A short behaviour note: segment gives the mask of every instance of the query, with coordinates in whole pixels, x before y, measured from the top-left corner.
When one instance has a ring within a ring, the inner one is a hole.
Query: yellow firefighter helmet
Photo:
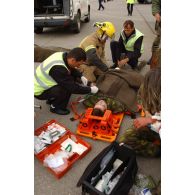
[[[96,26],[98,29],[98,34],[102,35],[106,34],[109,38],[113,39],[115,34],[115,29],[114,25],[110,22],[97,22],[93,25]]]

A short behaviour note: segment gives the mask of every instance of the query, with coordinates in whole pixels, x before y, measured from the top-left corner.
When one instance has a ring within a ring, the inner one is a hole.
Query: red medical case
[[[44,164],[44,160],[48,155],[53,154],[61,148],[61,144],[67,139],[72,137],[72,136],[77,139],[74,140],[76,140],[75,143],[80,144],[87,148],[80,156],[78,153],[73,153],[73,155],[69,158],[67,160],[67,165],[65,169],[59,172],[54,171],[54,169],[47,167],[50,172],[52,173],[59,179],[66,173],[77,160],[83,158],[91,149],[91,148],[90,144],[89,144],[83,140],[78,136],[71,132],[68,128],[63,125],[59,123],[55,120],[52,120],[46,123],[42,126],[40,128],[36,129],[34,134],[35,136],[39,136],[43,131],[47,131],[48,126],[54,123],[66,129],[66,132],[57,140],[53,143],[49,145],[47,145],[45,149],[44,149],[38,153],[35,153],[36,158],[43,164]]]

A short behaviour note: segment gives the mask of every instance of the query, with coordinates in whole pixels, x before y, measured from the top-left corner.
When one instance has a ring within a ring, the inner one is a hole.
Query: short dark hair
[[[92,115],[97,116],[103,116],[104,114],[105,113],[101,110],[97,108],[94,108],[92,114]]]
[[[67,54],[67,58],[73,58],[77,61],[82,61],[80,60],[86,61],[86,53],[82,48],[78,47],[75,48],[74,48]]]
[[[132,27],[130,28],[134,28],[134,22],[130,20],[126,20],[123,25],[124,28],[125,26],[125,28],[129,25]]]

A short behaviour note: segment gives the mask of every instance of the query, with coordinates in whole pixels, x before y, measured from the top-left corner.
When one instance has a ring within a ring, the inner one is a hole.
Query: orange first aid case
[[[47,131],[48,126],[54,123],[66,129],[66,132],[57,140],[53,143],[49,145],[44,149],[38,153],[37,154],[35,153],[36,158],[43,164],[44,164],[44,160],[48,155],[53,154],[57,151],[62,147],[61,145],[64,141],[73,136],[75,139],[76,140],[75,143],[80,144],[87,148],[80,156],[78,153],[74,152],[67,160],[67,164],[66,168],[62,170],[57,172],[55,171],[51,168],[47,167],[47,169],[59,179],[66,173],[77,160],[82,158],[91,150],[91,146],[86,142],[83,140],[78,136],[73,133],[67,128],[55,120],[52,120],[46,123],[42,126],[40,128],[36,129],[34,134],[35,136],[39,136],[43,131]]]

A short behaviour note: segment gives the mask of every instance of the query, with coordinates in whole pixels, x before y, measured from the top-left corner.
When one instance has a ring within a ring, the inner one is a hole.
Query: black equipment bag
[[[123,163],[119,166],[112,176],[111,179],[112,179],[117,175],[124,170],[119,180],[109,195],[127,195],[130,189],[134,183],[138,168],[136,159],[136,155],[134,151],[127,145],[126,144],[120,145],[116,142],[112,142],[112,144],[111,144],[101,151],[90,163],[85,170],[83,174],[79,180],[77,184],[77,188],[78,187],[82,185],[82,195],[84,195],[87,193],[91,195],[105,195],[105,193],[100,191],[95,188],[95,186],[105,173],[110,171],[113,167],[113,163],[116,159],[120,159]],[[112,153],[105,163],[105,158],[106,154],[108,157],[108,153]],[[105,168],[101,171],[100,172],[102,164],[104,164]],[[95,177],[96,175],[96,177],[95,181],[91,183],[91,179]]]

